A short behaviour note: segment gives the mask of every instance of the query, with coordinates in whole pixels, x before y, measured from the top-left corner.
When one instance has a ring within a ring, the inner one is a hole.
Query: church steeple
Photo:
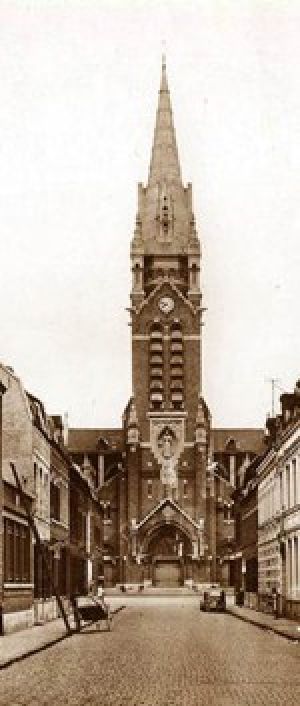
[[[180,167],[172,110],[171,101],[167,78],[166,63],[165,55],[162,56],[162,64],[161,79],[153,142],[148,181],[148,185],[151,186],[164,183],[169,184],[173,183],[182,184]]]
[[[135,230],[131,248],[131,254],[134,265],[140,273],[143,263],[140,258],[151,256],[174,257],[179,264],[179,259],[186,255],[190,258],[195,255],[196,259],[200,254],[200,246],[196,231],[192,203],[192,185],[183,186],[175,132],[170,94],[168,83],[165,57],[163,54],[160,86],[148,180],[146,187],[139,183],[138,194],[138,209]],[[134,291],[139,290],[141,297],[143,288],[143,274],[135,279]],[[165,260],[163,264],[160,263],[159,270],[172,269],[170,263]],[[189,265],[195,264],[190,259]]]

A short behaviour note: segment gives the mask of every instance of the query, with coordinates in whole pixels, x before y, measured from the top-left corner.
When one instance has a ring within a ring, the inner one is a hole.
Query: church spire
[[[153,143],[149,174],[148,185],[151,186],[158,183],[169,183],[175,182],[181,184],[181,173],[179,161],[171,103],[170,94],[168,86],[165,54],[162,55],[162,67],[160,88]]]

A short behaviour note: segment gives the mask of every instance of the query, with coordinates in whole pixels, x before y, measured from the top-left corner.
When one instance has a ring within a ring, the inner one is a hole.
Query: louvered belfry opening
[[[170,394],[171,404],[174,409],[182,409],[184,402],[184,363],[183,340],[182,327],[180,322],[174,322],[171,327],[170,336]]]
[[[164,399],[164,375],[163,338],[162,326],[158,323],[154,323],[151,327],[150,333],[149,352],[149,395],[151,408],[159,410],[163,407]]]

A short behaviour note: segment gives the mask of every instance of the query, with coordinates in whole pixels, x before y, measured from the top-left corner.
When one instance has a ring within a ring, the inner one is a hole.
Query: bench
[[[77,631],[80,631],[82,627],[82,622],[93,623],[97,623],[100,630],[101,625],[100,624],[102,620],[106,621],[107,629],[109,632],[111,629],[111,616],[109,608],[105,608],[102,604],[92,599],[91,602],[82,605],[78,605],[78,601],[76,597],[72,599],[72,602],[75,622]]]

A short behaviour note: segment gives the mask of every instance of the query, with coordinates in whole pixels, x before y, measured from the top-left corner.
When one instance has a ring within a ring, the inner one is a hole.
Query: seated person
[[[89,595],[93,602],[97,605],[101,606],[106,615],[107,625],[110,630],[110,623],[111,619],[110,606],[105,600],[104,593],[104,586],[102,581],[100,581],[98,587],[96,582],[92,581],[90,585]],[[100,624],[97,625],[100,627]]]

